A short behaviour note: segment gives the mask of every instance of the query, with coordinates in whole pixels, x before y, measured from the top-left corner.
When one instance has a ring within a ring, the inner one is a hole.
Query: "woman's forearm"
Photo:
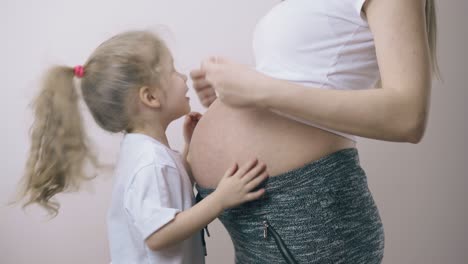
[[[284,81],[270,78],[262,79],[263,92],[258,102],[262,106],[290,115],[301,118],[330,129],[363,137],[389,141],[418,143],[421,139],[425,128],[428,104],[428,98],[421,94],[410,94],[394,89],[336,90],[315,89]]]

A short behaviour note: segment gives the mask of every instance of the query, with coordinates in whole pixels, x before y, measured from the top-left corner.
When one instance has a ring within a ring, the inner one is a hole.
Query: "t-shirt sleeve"
[[[354,12],[360,17],[364,20],[366,20],[363,8],[367,0],[352,0],[353,2],[354,8]]]
[[[167,179],[167,172],[170,168],[168,166],[148,165],[137,172],[125,193],[124,202],[124,206],[127,213],[135,226],[145,240],[152,234],[174,219],[176,215],[180,210],[176,208],[172,208],[170,204],[169,187]]]

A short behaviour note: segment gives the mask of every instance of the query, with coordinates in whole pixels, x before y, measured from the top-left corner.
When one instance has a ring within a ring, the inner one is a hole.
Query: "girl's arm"
[[[269,108],[290,115],[299,117],[325,127],[358,136],[382,140],[418,143],[423,136],[426,125],[431,85],[431,65],[425,23],[425,0],[369,0],[365,8],[370,27],[374,36],[377,56],[383,86],[379,89],[345,91],[347,90],[334,90],[312,89],[296,84],[271,78],[241,66],[216,58],[204,62],[202,68],[205,72],[206,80],[216,88],[219,97],[223,102],[235,106],[253,106]]]
[[[169,247],[186,239],[198,232],[216,218],[225,209],[234,207],[242,203],[260,198],[264,192],[264,188],[253,192],[251,191],[268,177],[265,165],[255,160],[254,160],[237,169],[237,164],[227,171],[221,180],[217,188],[214,192],[191,208],[176,215],[175,219],[167,224],[147,238],[145,242],[150,249],[156,251]]]
[[[191,181],[192,185],[195,183],[188,158],[190,142],[195,128],[202,116],[200,113],[194,112],[192,112],[187,115],[186,115],[183,127],[183,131],[185,143],[184,149],[182,155],[184,166],[187,173],[188,174]]]
[[[189,149],[189,145],[187,142],[184,147],[183,153],[182,155],[183,159],[183,163],[186,171],[191,181],[193,187],[195,181],[193,177],[190,164],[188,158]]]

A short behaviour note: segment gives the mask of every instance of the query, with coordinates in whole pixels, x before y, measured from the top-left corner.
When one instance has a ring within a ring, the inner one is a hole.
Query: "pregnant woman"
[[[432,72],[438,71],[435,59],[435,14],[432,0],[288,0],[277,4],[257,25],[254,35],[255,71],[222,58],[212,58],[203,62],[201,69],[192,71],[191,76],[202,103],[209,108],[195,130],[190,149],[190,162],[201,198],[213,192],[225,170],[234,162],[242,163],[255,156],[265,163],[271,176],[265,184],[266,195],[261,199],[224,212],[220,218],[234,242],[236,263],[382,263],[384,248],[384,232],[380,216],[368,186],[365,172],[360,165],[355,136],[388,141],[418,143],[424,135],[428,111]]]

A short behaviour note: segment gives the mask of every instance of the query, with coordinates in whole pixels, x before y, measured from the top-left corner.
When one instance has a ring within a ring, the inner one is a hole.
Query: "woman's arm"
[[[417,143],[422,139],[425,130],[428,111],[431,85],[431,70],[425,24],[425,0],[369,0],[365,8],[369,24],[374,36],[377,55],[382,81],[382,89],[350,91],[310,89],[289,83],[270,79],[264,84],[269,90],[262,99],[261,104],[291,115],[301,117],[329,128],[359,136],[383,140]]]
[[[267,106],[292,115],[304,118],[329,128],[364,137],[392,141],[400,141],[417,143],[422,139],[426,125],[431,85],[431,71],[425,23],[425,0],[410,1],[406,0],[368,0],[365,10],[370,27],[373,33],[382,81],[382,89],[350,91],[307,89],[303,87],[280,81],[272,80],[264,84],[268,87],[271,93],[266,95],[261,103]]]
[[[365,8],[370,27],[374,35],[377,57],[381,73],[382,85],[381,89],[361,90],[334,90],[312,89],[296,84],[271,78],[241,66],[228,63],[217,57],[204,62],[203,67],[206,73],[206,78],[217,89],[221,101],[236,106],[255,106],[270,108],[294,116],[299,117],[328,128],[363,137],[391,141],[418,143],[423,136],[426,124],[431,84],[431,68],[425,23],[425,0],[369,0]]]

